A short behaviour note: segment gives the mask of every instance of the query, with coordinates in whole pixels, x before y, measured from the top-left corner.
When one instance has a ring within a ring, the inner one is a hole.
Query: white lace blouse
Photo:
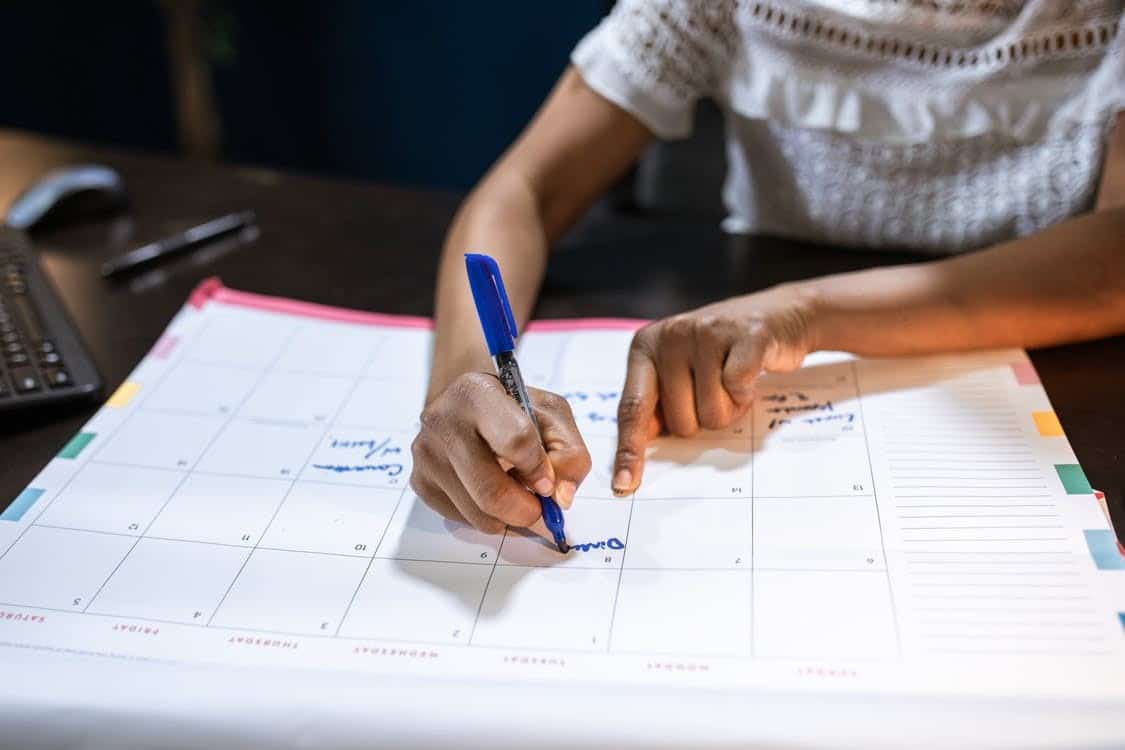
[[[1114,114],[1125,107],[1125,0],[619,0],[614,10],[575,49],[571,59],[589,86],[636,116],[660,138],[689,135],[696,100],[712,96],[725,111],[729,165],[723,195],[728,214],[723,227],[737,233],[765,232],[852,245],[906,247],[945,252],[977,247],[1038,230],[1092,207]]]

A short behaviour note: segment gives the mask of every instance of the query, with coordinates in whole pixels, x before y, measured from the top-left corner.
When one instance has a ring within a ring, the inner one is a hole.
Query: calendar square
[[[0,560],[0,603],[75,611],[82,611],[137,540],[128,536],[31,526]]]
[[[558,388],[559,395],[565,398],[570,406],[577,426],[583,437],[592,436],[605,436],[615,440],[617,435],[617,411],[621,393],[621,382],[587,382],[579,385],[569,384]]]
[[[369,427],[379,430],[414,432],[418,430],[420,414],[423,408],[426,389],[426,380],[422,378],[415,380],[392,380],[379,378],[365,377],[360,380],[336,420],[337,425],[346,426]]]
[[[105,614],[198,624],[206,624],[249,555],[251,550],[192,542],[182,542],[146,538],[140,540],[106,584],[88,610],[92,613]]]
[[[344,323],[308,320],[302,322],[294,336],[289,340],[274,367],[276,371],[309,373],[329,375],[358,375],[372,359],[382,340],[382,332],[369,326]]]
[[[898,645],[887,577],[883,572],[852,572],[768,571],[755,571],[754,610],[754,651],[759,657],[806,659],[887,659],[896,657]]]
[[[884,567],[881,533],[874,498],[868,497],[758,499],[754,501],[754,532],[755,566],[759,568],[879,570]]]
[[[199,333],[186,353],[187,360],[242,368],[261,371],[277,360],[287,342],[296,330],[296,324],[272,313],[217,306],[210,313],[211,318],[208,325]]]
[[[606,649],[618,572],[610,570],[505,566],[497,566],[487,589],[472,641],[474,645],[520,648],[563,649],[602,651]]]
[[[195,465],[207,447],[221,430],[226,421],[224,417],[140,411],[132,414],[115,433],[111,434],[95,456],[98,461],[128,465],[180,469],[189,469]]]
[[[556,371],[560,365],[564,347],[568,333],[536,332],[535,336],[521,336],[517,341],[517,354],[522,374],[526,383],[530,386],[544,388],[554,382]]]
[[[237,418],[232,420],[214,441],[199,463],[197,471],[221,474],[253,476],[267,478],[292,478],[298,476],[323,434],[323,426],[315,424],[265,422],[251,419]]]
[[[393,490],[321,483],[296,482],[288,494],[261,541],[261,546],[291,550],[372,557],[378,547],[402,494],[402,490]]]
[[[471,563],[483,564],[492,567],[504,534],[487,535],[467,525],[447,520],[426,506],[424,502],[408,490],[400,503],[378,551],[377,557],[411,560]]]
[[[267,375],[260,381],[239,412],[240,417],[258,421],[279,423],[294,422],[303,424],[314,423],[326,423],[332,419],[353,386],[354,379],[346,377],[285,372],[274,372]]]
[[[566,337],[554,382],[569,383],[578,383],[594,381],[620,385],[625,381],[628,349],[633,336],[633,331],[625,330],[584,331],[581,336],[570,335]]]
[[[635,570],[626,568],[622,572],[613,628],[612,651],[717,656],[749,656],[751,647],[752,576],[750,570],[709,571]]]
[[[40,524],[95,531],[141,535],[186,476],[184,472],[109,464],[87,463],[59,495],[39,520]]]
[[[333,427],[320,443],[301,476],[304,480],[342,483],[392,489],[407,487],[412,467],[412,457],[410,447],[413,437],[413,433],[393,432],[381,430]]]
[[[571,511],[566,512],[566,534],[572,550],[564,555],[544,539],[526,530],[509,528],[500,551],[500,564],[506,564],[562,567],[619,568],[622,562],[629,523],[630,501],[582,499],[577,501]]]
[[[430,368],[432,349],[432,331],[415,328],[382,328],[379,347],[374,358],[365,369],[364,375],[376,378],[426,382]]]
[[[253,553],[214,616],[212,624],[216,626],[301,634],[334,635],[367,568],[368,560],[363,558],[257,549]]]
[[[710,569],[750,569],[752,564],[752,509],[750,501],[741,502],[686,499],[634,503],[629,529],[625,568]]]
[[[377,559],[372,562],[339,633],[345,637],[467,644],[491,571],[491,566],[439,562]]]
[[[866,444],[862,436],[843,436],[822,438],[769,440],[764,443],[758,441],[755,455],[754,498],[777,497],[855,496],[871,494],[871,473]]]
[[[241,546],[254,546],[259,540],[291,485],[287,481],[247,477],[201,474],[193,474],[186,479],[148,530],[147,535],[153,537]]]
[[[649,445],[642,480],[635,494],[637,500],[681,498],[746,499],[750,497],[751,489],[753,457],[750,440],[709,440],[697,439],[688,441],[672,438],[658,438]]]
[[[254,371],[221,365],[185,362],[170,371],[165,378],[156,384],[153,391],[143,403],[145,410],[188,412],[206,415],[225,415],[233,412],[250,392],[260,375]]]

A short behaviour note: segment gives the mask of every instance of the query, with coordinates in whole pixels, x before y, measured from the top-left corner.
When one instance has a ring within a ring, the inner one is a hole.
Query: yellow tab
[[[106,406],[113,407],[124,407],[130,403],[140,389],[141,384],[133,381],[124,381],[116,390],[106,403]]]
[[[1064,431],[1054,411],[1040,411],[1031,413],[1034,420],[1038,431],[1041,436],[1064,436]]]

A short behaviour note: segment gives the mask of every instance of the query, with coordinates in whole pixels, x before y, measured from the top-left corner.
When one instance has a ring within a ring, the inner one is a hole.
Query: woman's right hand
[[[555,499],[565,510],[571,506],[576,490],[591,469],[591,460],[566,400],[555,394],[530,387],[528,391],[543,439],[515,400],[508,395],[495,374],[472,372],[460,375],[422,410],[420,433],[412,444],[413,464],[411,487],[427,505],[447,519],[469,524],[486,533],[500,533],[506,526],[529,527],[550,539],[542,523],[540,503],[528,488]]]

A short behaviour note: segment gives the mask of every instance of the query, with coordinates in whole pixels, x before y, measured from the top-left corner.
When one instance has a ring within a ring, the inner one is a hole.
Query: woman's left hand
[[[723,429],[748,412],[754,395],[754,382],[762,371],[783,372],[798,368],[806,354],[815,348],[812,322],[816,303],[812,294],[795,285],[782,285],[765,291],[716,303],[649,324],[635,333],[629,353],[627,373],[618,412],[618,440],[612,485],[615,494],[631,494],[641,482],[647,443],[663,430],[677,436],[691,436],[701,429]]]

